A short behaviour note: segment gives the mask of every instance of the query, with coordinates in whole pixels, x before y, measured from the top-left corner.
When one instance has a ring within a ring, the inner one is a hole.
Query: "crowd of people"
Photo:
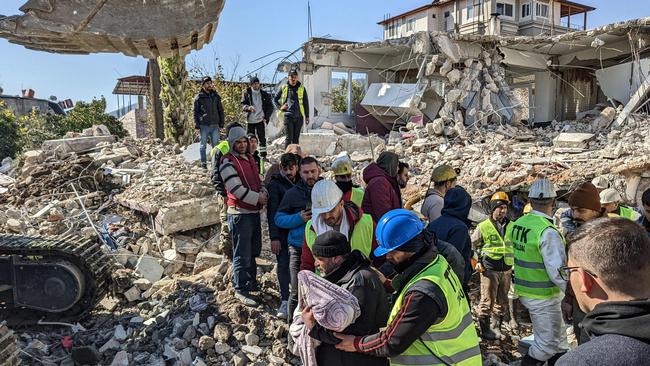
[[[266,172],[266,144],[263,125],[269,120],[270,96],[260,91],[259,80],[254,79],[242,99],[242,110],[248,113],[248,130],[235,123],[226,128],[227,141],[212,141],[212,179],[221,199],[224,252],[232,259],[235,297],[247,306],[259,306],[256,259],[263,246],[261,212],[266,212],[271,250],[277,259],[277,277],[282,301],[276,315],[307,328],[306,334],[319,344],[315,350],[317,365],[482,365],[479,336],[485,340],[505,339],[503,332],[517,329],[518,304],[523,304],[530,315],[534,337],[521,365],[614,365],[645,364],[650,352],[650,327],[650,256],[650,188],[643,194],[641,207],[623,207],[621,195],[601,176],[567,193],[569,208],[558,209],[558,194],[552,181],[542,178],[535,180],[528,192],[524,212],[513,206],[514,193],[496,192],[489,198],[487,218],[475,226],[468,218],[474,200],[457,182],[460,171],[444,164],[435,168],[420,213],[404,207],[402,192],[408,181],[410,168],[393,152],[385,151],[361,172],[355,172],[350,157],[341,153],[328,168],[322,166],[316,158],[304,154],[297,142],[303,122],[308,122],[306,94],[292,71],[288,84],[274,98],[287,127],[286,151]],[[308,271],[349,292],[355,298],[360,310],[344,329],[327,329],[318,318],[337,307],[335,294],[330,298],[320,290],[308,307],[300,299],[310,298],[309,287],[298,279],[300,271]],[[473,275],[480,276],[480,300],[476,311],[480,333],[476,333],[468,287]],[[580,346],[569,351],[565,321],[572,324]],[[333,179],[323,179],[323,168],[333,171]],[[198,120],[203,142],[203,120]]]

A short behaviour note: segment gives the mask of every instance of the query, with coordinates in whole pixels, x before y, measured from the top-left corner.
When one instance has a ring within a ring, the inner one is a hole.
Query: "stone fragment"
[[[216,353],[221,355],[227,353],[231,351],[231,347],[228,344],[220,342],[216,342],[214,346],[215,350]]]
[[[41,163],[43,160],[43,155],[44,155],[42,150],[29,150],[31,151],[26,151],[23,155],[25,162],[26,165],[32,165]]]
[[[98,364],[101,360],[101,356],[97,349],[93,346],[81,346],[77,347],[73,347],[71,351],[71,357],[75,364],[80,365],[94,365]]]
[[[218,254],[206,252],[200,252],[197,256],[194,262],[193,274],[197,274],[207,269],[215,267],[219,265],[223,261],[223,256]]]
[[[230,337],[232,333],[231,329],[228,325],[223,323],[220,323],[215,326],[213,333],[213,338],[218,341],[221,342],[227,342]]]
[[[100,347],[99,352],[103,354],[104,353],[109,350],[113,350],[121,348],[120,347],[120,343],[114,338],[110,338],[105,344]]]
[[[190,325],[191,326],[188,326],[183,334],[183,339],[185,339],[188,343],[196,337],[196,330],[194,326]]]
[[[250,360],[249,359],[245,354],[241,353],[234,355],[231,361],[231,364],[234,366],[243,366],[247,365]]]
[[[114,338],[119,341],[123,341],[126,340],[127,337],[127,333],[123,326],[120,324],[119,324],[115,327],[114,334]]]
[[[147,256],[141,256],[138,260],[136,267],[136,271],[139,275],[148,280],[152,283],[154,283],[161,279],[164,272],[164,268],[159,264],[157,259],[153,257]]]
[[[597,131],[604,128],[608,127],[612,123],[616,116],[617,110],[612,107],[606,107],[591,123],[592,131]]]
[[[220,222],[219,205],[216,196],[210,196],[208,197],[194,198],[171,203],[160,209],[155,219],[155,228],[158,233],[166,235],[181,231],[186,231],[216,224]]]
[[[110,366],[129,366],[129,354],[125,351],[119,351],[115,356]]]
[[[175,236],[173,239],[173,248],[178,252],[182,254],[191,254],[196,255],[201,248],[200,243],[193,238],[185,236]]]
[[[245,345],[241,347],[241,349],[244,353],[253,355],[256,357],[262,354],[263,352],[263,350],[258,346],[253,346]]]
[[[193,358],[192,357],[192,351],[190,347],[184,349],[179,352],[179,360],[182,366],[188,366],[192,365]]]
[[[183,261],[185,259],[183,255],[179,253],[174,249],[168,249],[163,252],[163,256],[165,260],[165,266],[163,274],[169,276],[178,272],[182,269],[184,265]]]
[[[207,351],[207,350],[212,348],[215,347],[215,341],[212,337],[208,336],[201,336],[199,339],[198,344],[199,348],[203,351]]]
[[[462,73],[457,69],[453,69],[446,75],[452,85],[457,85],[460,80],[462,76]]]
[[[135,285],[128,290],[124,293],[124,295],[128,302],[131,302],[136,301],[141,299],[141,292]]]
[[[583,149],[587,147],[588,142],[595,138],[595,135],[590,133],[575,133],[563,132],[555,138],[553,143],[554,147],[561,148],[574,148]]]
[[[257,346],[259,342],[259,336],[255,334],[251,333],[247,334],[246,333],[245,340],[247,345],[250,346]]]
[[[137,287],[138,287],[138,289],[142,291],[146,291],[152,287],[152,282],[149,280],[145,278],[141,278],[134,281],[133,280],[133,285]]]
[[[12,232],[17,233],[21,233],[23,229],[23,224],[21,221],[12,218],[7,220],[6,225],[7,229]]]

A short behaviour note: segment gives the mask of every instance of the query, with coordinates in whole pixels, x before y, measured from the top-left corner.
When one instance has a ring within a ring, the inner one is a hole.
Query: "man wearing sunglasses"
[[[591,340],[571,351],[559,359],[556,365],[560,366],[637,365],[646,365],[650,359],[650,261],[650,239],[639,225],[629,220],[621,218],[604,218],[591,221],[580,228],[569,244],[568,255],[568,265],[561,267],[559,271],[562,277],[571,283],[578,304],[587,314],[582,322],[582,326],[590,336]]]

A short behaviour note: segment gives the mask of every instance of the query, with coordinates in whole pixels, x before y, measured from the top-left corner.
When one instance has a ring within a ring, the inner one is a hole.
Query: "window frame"
[[[520,19],[528,19],[532,18],[532,2],[530,1],[527,2],[519,4],[521,5],[520,12]],[[524,15],[524,8],[527,7],[528,9],[528,14],[526,15]]]
[[[499,13],[500,14],[501,17],[507,18],[514,19],[515,15],[515,6],[513,3],[505,1],[499,1],[497,2],[496,3],[496,9],[495,13]],[[502,14],[498,12],[498,8],[500,4],[501,6],[502,4],[504,13]],[[508,6],[510,7],[511,13],[510,15],[507,15],[507,11],[506,11]]]
[[[329,93],[331,94],[333,86],[332,83],[332,75],[335,73],[347,73],[347,112],[332,112],[332,106],[330,106],[330,114],[333,115],[343,116],[347,115],[350,116],[354,116],[354,112],[352,102],[352,74],[365,74],[364,96],[368,89],[369,85],[369,72],[365,70],[353,69],[345,69],[333,68],[330,70],[329,85]]]
[[[535,17],[538,18],[549,19],[549,15],[550,5],[551,4],[538,1],[535,2],[536,5],[535,9],[536,9],[535,13]],[[540,15],[540,9],[543,9],[544,6],[546,9],[546,15]]]
[[[412,18],[408,18],[405,23],[406,23],[406,32],[415,32],[416,22],[416,18],[414,17],[410,17]]]

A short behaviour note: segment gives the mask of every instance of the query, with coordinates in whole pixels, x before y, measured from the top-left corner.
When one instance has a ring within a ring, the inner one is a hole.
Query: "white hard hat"
[[[538,179],[532,184],[530,188],[528,197],[535,199],[548,199],[557,197],[556,191],[554,185],[550,180],[546,179]]]
[[[604,190],[605,189],[609,188],[609,181],[603,176],[598,176],[593,179],[591,183],[598,189]]]
[[[338,160],[346,160],[352,162],[351,158],[347,151],[342,151],[336,156],[335,161]]]
[[[330,211],[336,207],[340,202],[343,197],[343,194],[334,181],[330,180],[320,180],[313,186],[311,194],[312,214],[314,217]]]
[[[618,191],[612,188],[609,188],[604,190],[600,193],[600,198],[601,204],[616,203],[622,202],[622,198]]]

